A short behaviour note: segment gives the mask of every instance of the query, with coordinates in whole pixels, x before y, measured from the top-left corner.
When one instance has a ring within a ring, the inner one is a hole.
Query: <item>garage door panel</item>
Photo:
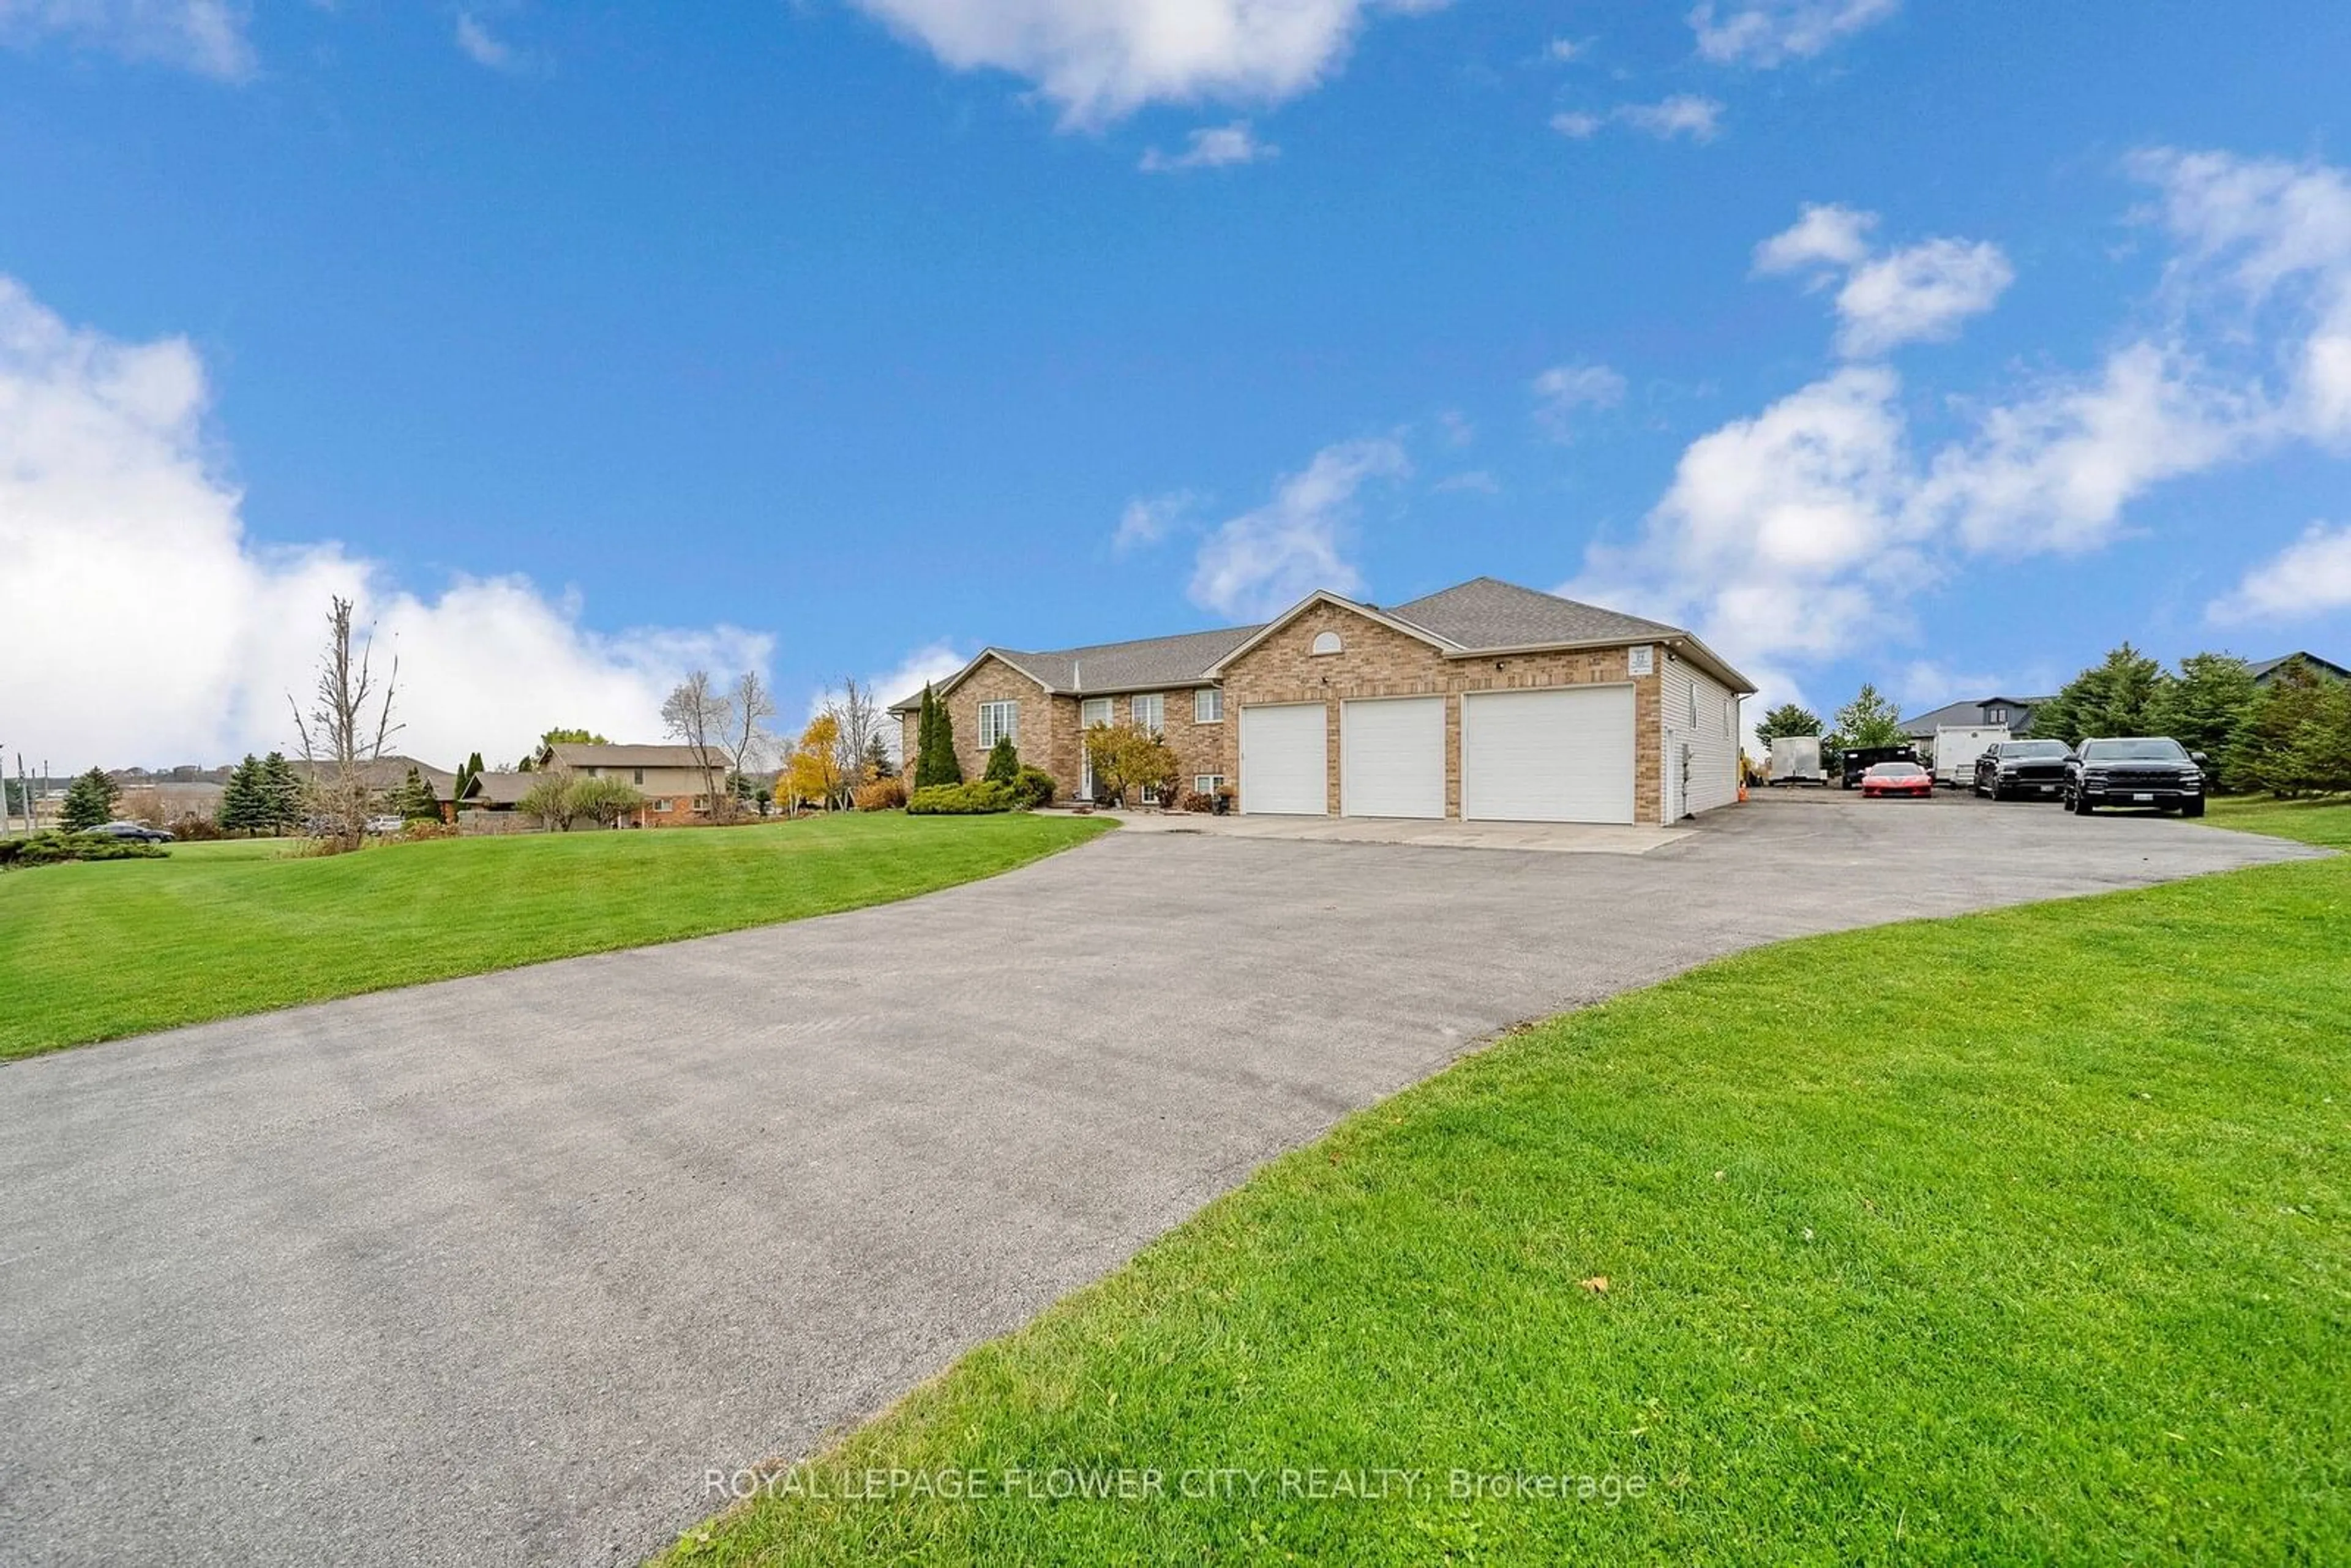
[[[1605,686],[1541,689],[1468,695],[1463,699],[1463,815],[1474,820],[1631,822],[1635,820],[1635,707],[1631,687]]]
[[[1342,707],[1342,811],[1348,816],[1394,818],[1442,818],[1445,814],[1445,697],[1422,697],[1347,701]]]
[[[1323,704],[1252,706],[1240,708],[1238,806],[1244,814],[1328,815],[1327,710]]]

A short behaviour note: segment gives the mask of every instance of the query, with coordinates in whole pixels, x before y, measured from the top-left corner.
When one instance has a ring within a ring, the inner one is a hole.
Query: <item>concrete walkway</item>
[[[1580,1005],[1760,941],[1843,926],[2114,888],[2312,852],[2180,823],[1946,802],[1852,810],[1756,803],[1642,855],[1568,855],[1126,831],[1019,873],[889,908],[421,988],[73,1051],[0,1070],[0,1563],[462,1565],[632,1563],[715,1507],[705,1471],[803,1451],[1122,1260],[1258,1166],[1514,1022]]]
[[[1558,853],[1642,854],[1686,838],[1693,829],[1582,824],[1287,816],[1217,816],[1198,813],[1123,810],[1101,813],[1116,819],[1130,831],[1186,833],[1248,839],[1399,845],[1435,848],[1489,849]]]

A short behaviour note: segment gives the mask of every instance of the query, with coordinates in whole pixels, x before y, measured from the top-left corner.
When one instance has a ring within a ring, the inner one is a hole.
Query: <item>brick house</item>
[[[1662,823],[1737,800],[1740,699],[1756,687],[1687,631],[1481,577],[1403,605],[1383,608],[1317,591],[1269,623],[1045,653],[988,647],[935,691],[948,709],[965,776],[977,777],[998,736],[1010,736],[1026,761],[1048,771],[1063,799],[1092,792],[1081,737],[1091,725],[1133,722],[1159,731],[1182,761],[1189,787],[1205,792],[1230,784],[1243,813]],[[916,758],[918,693],[897,704],[909,770]]]

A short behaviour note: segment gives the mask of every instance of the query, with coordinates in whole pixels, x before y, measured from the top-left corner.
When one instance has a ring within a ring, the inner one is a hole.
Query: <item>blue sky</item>
[[[1485,572],[1690,624],[1778,695],[1829,707],[1874,677],[1907,704],[2049,685],[2126,636],[2158,653],[2351,649],[2351,149],[2341,145],[2351,9],[2327,5],[1959,6],[1913,0],[1727,0],[1708,7],[1332,0],[826,0],[720,8],[28,0],[0,11],[0,741],[64,763],[204,760],[291,738],[282,716],[329,591],[356,589],[404,661],[410,748],[443,763],[477,747],[496,760],[556,722],[653,736],[659,692],[687,664],[764,666],[794,721],[828,680],[915,678],[992,642],[1040,648],[1227,623],[1326,585],[1389,603]]]

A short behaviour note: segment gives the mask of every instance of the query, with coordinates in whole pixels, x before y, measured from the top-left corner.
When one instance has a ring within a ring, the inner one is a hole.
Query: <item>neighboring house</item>
[[[359,773],[370,789],[380,795],[403,786],[410,769],[414,768],[432,789],[437,802],[450,802],[456,780],[455,774],[404,755],[392,754],[360,765]],[[336,767],[331,761],[315,764],[298,758],[290,763],[296,776],[306,782],[333,778]]]
[[[2022,736],[2029,730],[2033,709],[2052,699],[2044,696],[2022,698],[1996,696],[1952,703],[1902,722],[1903,733],[1922,743],[1932,743],[1939,728],[1947,727],[1989,727],[2005,726],[2012,735]]]
[[[460,804],[461,809],[496,811],[512,811],[541,777],[536,772],[486,770],[474,776]]]
[[[1025,761],[1046,769],[1064,797],[1092,793],[1081,736],[1090,725],[1131,722],[1160,732],[1181,760],[1187,785],[1204,793],[1229,784],[1242,813],[1659,823],[1732,802],[1738,792],[1740,699],[1756,687],[1687,631],[1482,577],[1400,606],[1384,608],[1316,591],[1269,623],[1039,653],[989,646],[935,690],[950,714],[965,776],[977,777],[998,736],[1010,736]],[[897,704],[909,775],[918,760],[918,693]]]
[[[634,815],[635,825],[654,827],[701,824],[713,821],[709,783],[694,747],[679,745],[602,745],[559,743],[541,747],[533,763],[541,771],[560,766],[583,776],[618,779],[636,788],[647,797],[646,806]],[[730,767],[722,753],[712,752],[719,789],[726,788]]]
[[[2337,680],[2351,681],[2351,669],[2306,652],[2299,652],[2251,662],[2249,665],[2257,686],[2267,686],[2278,670],[2291,660],[2299,658],[2306,662],[2315,674]]]

